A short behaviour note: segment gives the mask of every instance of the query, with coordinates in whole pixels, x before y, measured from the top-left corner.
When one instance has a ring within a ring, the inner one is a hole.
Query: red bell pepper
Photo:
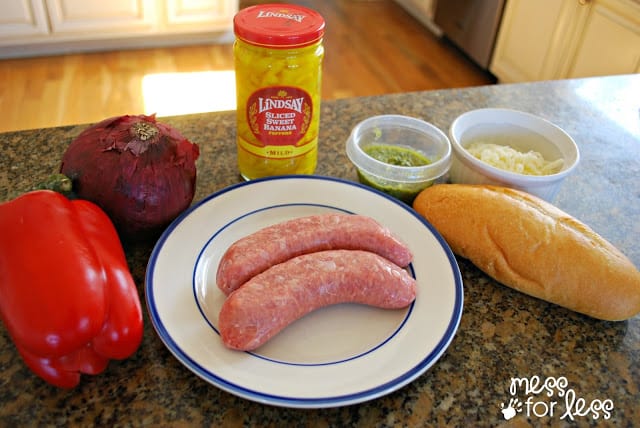
[[[110,359],[124,359],[133,354],[140,345],[143,331],[142,312],[137,289],[129,270],[122,246],[111,220],[96,204],[82,200],[70,200],[58,193],[47,190],[36,190],[0,205],[0,315],[17,349],[28,367],[47,382],[63,388],[72,388],[80,382],[80,373],[97,374],[105,369]]]

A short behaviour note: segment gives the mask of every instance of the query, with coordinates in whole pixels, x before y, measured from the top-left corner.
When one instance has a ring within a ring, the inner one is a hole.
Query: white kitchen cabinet
[[[174,29],[194,31],[199,30],[208,30],[224,28],[228,28],[238,8],[237,2],[213,0],[167,0],[165,10],[165,24],[168,29]]]
[[[227,42],[232,39],[232,23],[239,6],[239,0],[23,0],[0,0],[0,58],[99,50],[201,43]]]
[[[640,56],[640,3],[630,0],[509,0],[505,9],[489,70],[502,82],[517,82],[615,74],[633,73],[638,71]]]
[[[46,4],[52,33],[73,33],[94,34],[124,32],[135,32],[152,28],[156,20],[156,0],[120,0],[98,1],[76,0],[46,0]]]
[[[46,35],[49,31],[46,12],[42,0],[3,0],[0,4],[0,38],[9,37],[20,37],[36,35]]]
[[[571,24],[576,13],[575,8],[578,2],[562,0],[509,0],[504,11],[489,70],[501,81],[508,82],[541,80],[553,78],[557,73],[567,33],[572,32]]]
[[[572,55],[562,71],[563,75],[570,78],[577,77],[587,77],[597,75],[606,75],[636,73],[640,72],[640,3],[609,0],[603,0],[594,2],[586,19],[583,31],[578,40]]]

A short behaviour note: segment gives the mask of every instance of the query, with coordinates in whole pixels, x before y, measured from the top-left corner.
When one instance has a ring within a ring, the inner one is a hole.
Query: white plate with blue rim
[[[401,388],[425,373],[444,354],[459,326],[463,305],[463,285],[455,257],[444,240],[435,229],[408,206],[380,192],[353,182],[327,177],[293,175],[254,180],[231,186],[209,196],[195,204],[172,223],[157,242],[148,264],[145,287],[147,309],[156,332],[172,354],[193,373],[224,391],[259,403],[292,408],[323,408],[350,405],[378,398]],[[294,322],[257,350],[249,352],[232,350],[225,347],[218,333],[218,314],[226,296],[216,286],[215,277],[220,257],[233,242],[266,226],[293,218],[328,212],[354,213],[370,216],[388,228],[413,251],[414,258],[408,269],[416,279],[418,287],[416,300],[406,309],[389,310],[347,303],[321,308]]]

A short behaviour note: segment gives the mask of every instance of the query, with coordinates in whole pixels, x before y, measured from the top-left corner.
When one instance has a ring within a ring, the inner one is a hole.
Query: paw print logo
[[[507,407],[505,407],[505,403],[501,403],[501,411],[505,420],[509,420],[516,416],[516,414],[522,411],[522,402],[517,398],[511,398]]]

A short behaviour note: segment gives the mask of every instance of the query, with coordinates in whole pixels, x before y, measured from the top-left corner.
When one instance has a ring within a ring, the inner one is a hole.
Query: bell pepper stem
[[[64,174],[56,173],[57,174],[52,174],[44,181],[40,183],[36,186],[36,190],[52,190],[62,194],[66,196],[70,196],[72,194],[73,186],[72,180]]]

